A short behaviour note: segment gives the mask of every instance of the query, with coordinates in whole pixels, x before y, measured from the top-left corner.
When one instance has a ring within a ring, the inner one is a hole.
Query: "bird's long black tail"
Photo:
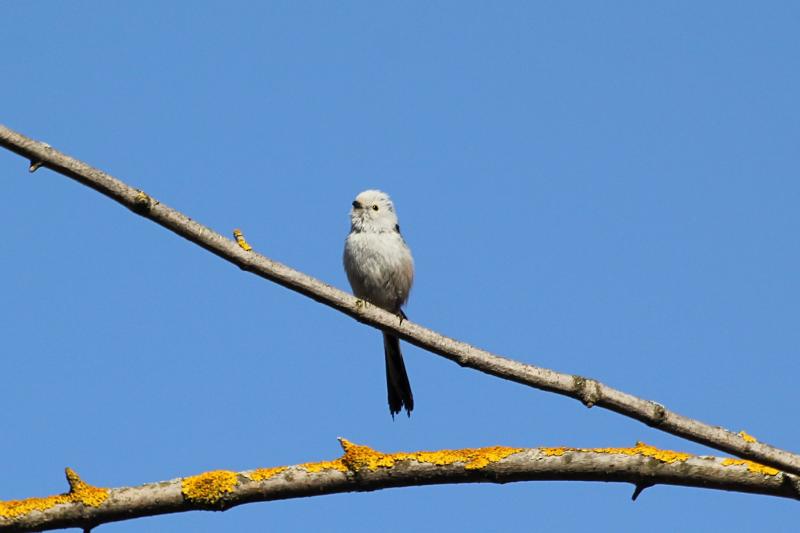
[[[408,376],[405,367],[400,347],[399,338],[385,334],[383,336],[384,341],[388,398],[389,405],[392,416],[400,412],[402,408],[405,408],[409,417],[414,405],[413,396]]]

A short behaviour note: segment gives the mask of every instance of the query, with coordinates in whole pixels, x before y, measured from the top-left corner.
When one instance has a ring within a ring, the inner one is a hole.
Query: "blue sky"
[[[750,433],[771,444],[799,452],[796,418],[800,300],[798,140],[800,132],[799,6],[792,2],[502,2],[391,3],[387,2],[75,2],[7,2],[0,21],[3,42],[0,122],[105,170],[224,234],[240,226],[256,250],[343,289],[348,285],[340,262],[350,202],[361,189],[380,188],[392,194],[418,269],[407,315],[423,325],[517,360],[595,378],[703,421]],[[45,169],[30,175],[19,157],[0,154],[2,325],[0,500],[63,492],[63,467],[72,466],[89,482],[103,486],[133,485],[223,468],[240,470],[338,457],[337,435],[387,451],[484,446],[628,446],[638,441],[699,454],[715,453],[611,413],[480,374],[407,345],[404,350],[417,405],[412,417],[391,421],[386,404],[380,333],[283,288],[246,274],[91,191]],[[107,525],[101,530],[120,533],[155,528],[173,531],[409,531],[522,530],[597,531],[789,531],[797,516],[796,501],[657,486],[632,503],[630,485],[562,482],[411,488],[249,505],[223,513],[188,513]]]

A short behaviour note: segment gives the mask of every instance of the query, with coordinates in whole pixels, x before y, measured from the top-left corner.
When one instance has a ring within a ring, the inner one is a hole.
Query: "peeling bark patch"
[[[153,205],[153,201],[151,197],[147,195],[144,191],[138,190],[137,194],[136,194],[132,208],[136,211],[140,213],[147,213],[151,210]]]
[[[182,480],[182,493],[187,500],[195,503],[208,504],[212,505],[220,501],[225,495],[233,492],[238,482],[237,474],[235,472],[223,470],[217,470],[203,473],[195,476],[187,477]]]

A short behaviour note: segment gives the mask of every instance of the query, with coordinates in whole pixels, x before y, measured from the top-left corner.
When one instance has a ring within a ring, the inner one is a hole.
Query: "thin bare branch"
[[[637,487],[636,496],[643,488],[663,484],[752,493],[800,499],[796,486],[796,477],[748,461],[710,457],[702,457],[659,449],[639,443],[634,448],[599,448],[595,449],[490,447],[486,448],[386,454],[340,439],[345,454],[337,460],[238,472],[219,470],[188,477],[133,487],[107,489],[90,486],[68,469],[69,493],[42,498],[0,502],[0,531],[38,531],[72,527],[90,529],[101,524],[147,516],[196,510],[224,510],[247,503],[348,492],[371,491],[395,487],[465,483],[496,483],[558,480],[620,482],[630,483]]]
[[[350,316],[361,322],[393,334],[428,351],[438,354],[463,366],[525,385],[577,399],[589,407],[596,405],[640,421],[650,426],[731,454],[800,475],[800,456],[737,434],[720,427],[715,427],[668,410],[663,405],[628,394],[592,379],[566,374],[504,358],[457,340],[449,338],[407,320],[400,321],[395,315],[356,299],[351,295],[239,245],[158,201],[143,191],[136,189],[101,171],[59,152],[48,145],[28,138],[0,125],[0,145],[30,160],[32,169],[44,166],[94,189],[134,211],[245,270],[300,293]]]

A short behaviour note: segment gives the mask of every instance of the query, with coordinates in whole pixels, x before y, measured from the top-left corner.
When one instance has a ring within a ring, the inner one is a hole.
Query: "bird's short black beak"
[[[352,204],[353,208],[359,209],[363,207],[362,206],[361,203],[357,201],[353,201]]]

